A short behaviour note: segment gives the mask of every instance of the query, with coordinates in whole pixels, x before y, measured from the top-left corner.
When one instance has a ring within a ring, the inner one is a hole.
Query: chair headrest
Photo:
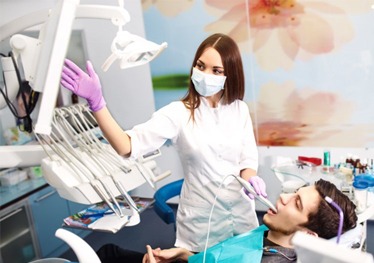
[[[362,224],[356,224],[358,225],[354,228],[347,231],[340,236],[339,245],[350,248],[357,248],[357,243],[360,247],[362,241],[363,233],[363,228]],[[334,237],[330,239],[330,240],[336,243],[337,237]]]

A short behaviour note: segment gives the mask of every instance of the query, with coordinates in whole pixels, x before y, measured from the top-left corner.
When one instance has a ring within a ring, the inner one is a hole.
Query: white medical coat
[[[243,193],[241,185],[229,174],[239,175],[241,169],[248,168],[258,170],[258,153],[248,107],[245,102],[237,100],[229,105],[218,104],[216,108],[210,107],[207,100],[202,97],[200,106],[195,110],[195,123],[190,117],[190,112],[181,101],[173,102],[154,113],[150,120],[126,132],[131,137],[132,149],[131,157],[135,158],[159,148],[169,139],[177,148],[184,171],[184,182],[181,193],[177,215],[177,236],[175,246],[198,252],[204,250],[208,227],[209,216],[216,194],[218,195],[215,207],[212,216],[210,229],[209,246],[213,245],[235,235],[246,232],[258,226],[258,222],[254,207],[254,202]],[[226,177],[220,190],[217,189]]]

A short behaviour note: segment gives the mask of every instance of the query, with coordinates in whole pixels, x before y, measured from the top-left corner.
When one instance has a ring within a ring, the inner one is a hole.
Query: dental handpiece
[[[234,176],[248,192],[252,194],[255,198],[263,204],[268,207],[276,213],[277,213],[277,210],[275,206],[266,198],[261,195],[258,195],[249,182],[238,176]]]

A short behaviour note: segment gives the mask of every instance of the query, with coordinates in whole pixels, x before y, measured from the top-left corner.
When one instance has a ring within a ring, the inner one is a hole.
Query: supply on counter
[[[29,167],[27,170],[28,175],[30,179],[34,179],[38,178],[43,177],[41,166],[32,166],[34,167]]]
[[[32,133],[27,133],[29,132],[22,131],[17,127],[12,127],[7,129],[3,132],[3,136],[7,145],[24,145],[29,143],[35,141],[35,139]]]
[[[367,195],[368,183],[364,181],[354,181],[353,183],[354,199],[356,203],[356,208],[358,212],[360,212],[364,211],[367,207]]]
[[[328,173],[333,172],[333,167],[331,170],[331,163],[330,152],[329,150],[325,150],[323,156],[323,163],[322,172],[324,173]]]
[[[329,168],[330,164],[330,152],[329,150],[325,150],[324,153],[323,165],[326,166],[328,166]]]
[[[352,154],[347,154],[346,158],[342,157],[341,158],[340,162],[337,166],[338,169],[337,172],[339,174],[346,177],[345,179],[347,183],[351,184],[353,181],[355,176],[362,175],[360,174],[374,175],[373,159],[367,158],[361,158],[357,155],[353,156]]]
[[[370,174],[361,174],[354,177],[353,186],[359,184],[366,184],[367,186],[366,190],[367,194],[367,200],[366,205],[367,207],[372,205],[373,203],[374,205],[374,176]]]
[[[369,159],[362,159],[358,156],[357,155],[353,156],[350,154],[347,155],[345,166],[350,168],[353,169],[353,175],[357,175],[365,173],[369,173],[373,168],[372,164],[370,167],[369,163]],[[373,162],[373,158],[372,160],[371,164]]]
[[[322,160],[321,158],[311,157],[302,156],[298,156],[298,160],[302,162],[310,163],[316,165],[314,166],[318,166],[322,164]]]
[[[349,166],[340,166],[339,169],[339,173],[341,173],[344,177],[345,175],[345,179],[347,183],[348,183],[352,182],[353,178],[353,168]]]
[[[0,171],[0,185],[3,186],[12,186],[17,184],[28,179],[27,172],[26,170],[22,170],[17,168],[9,168],[11,169],[7,169]]]

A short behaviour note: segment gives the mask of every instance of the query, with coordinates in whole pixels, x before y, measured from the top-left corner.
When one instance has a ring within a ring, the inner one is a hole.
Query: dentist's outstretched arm
[[[67,59],[66,58],[63,68],[61,79],[61,85],[71,91],[78,96],[86,99],[90,109],[95,117],[104,135],[108,140],[111,145],[117,152],[120,156],[129,156],[131,152],[131,142],[130,138],[118,124],[114,119],[107,108],[105,100],[102,93],[102,89],[99,77],[94,70],[91,62],[87,61],[86,67],[87,73],[81,69],[73,62]]]
[[[61,82],[62,86],[63,86],[71,91],[75,94],[87,100],[89,106],[91,111],[95,112],[100,110],[107,105],[102,94],[102,90],[100,80],[98,76],[94,70],[91,62],[87,60],[86,67],[87,73],[80,69],[75,63],[70,60],[66,59],[64,64],[62,73],[61,78]]]

